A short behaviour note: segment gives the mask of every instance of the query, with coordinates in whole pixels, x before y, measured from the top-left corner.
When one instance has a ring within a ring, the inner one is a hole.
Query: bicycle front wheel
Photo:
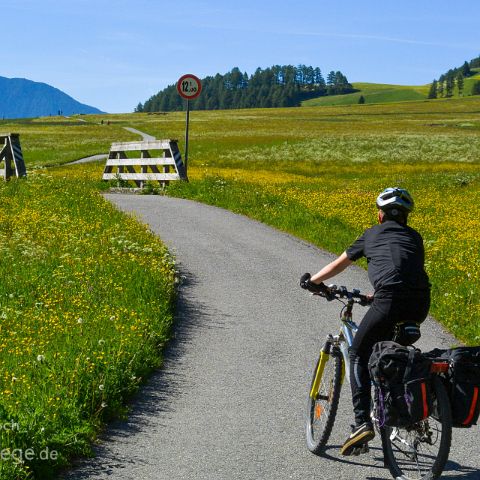
[[[313,373],[313,377],[308,401],[306,427],[306,440],[308,449],[313,453],[318,455],[323,452],[332,430],[339,402],[342,380],[342,369],[343,359],[339,351],[334,352],[333,348],[331,354],[326,356],[323,361],[325,362],[321,379],[317,378],[318,372],[318,367],[322,357],[318,361]],[[316,381],[319,382],[318,392],[312,396],[313,387]]]
[[[431,416],[424,420],[408,428],[384,427],[380,429],[383,449],[386,463],[393,477],[397,480],[434,480],[440,476],[448,459],[451,444],[452,422],[450,404],[447,391],[440,378],[434,376],[432,384],[434,393],[434,402]]]

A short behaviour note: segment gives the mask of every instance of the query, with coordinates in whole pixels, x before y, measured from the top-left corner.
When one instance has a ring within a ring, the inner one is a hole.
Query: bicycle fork
[[[326,364],[330,356],[331,346],[331,341],[327,340],[327,341],[321,350],[314,381],[310,392],[310,397],[314,400],[318,400],[318,394],[321,381]]]
[[[327,401],[329,400],[328,396],[323,396],[319,395],[319,390],[325,367],[326,364],[330,357],[332,348],[335,348],[333,344],[335,343],[336,337],[335,338],[329,335],[321,351],[316,371],[315,376],[310,393],[310,397],[314,400],[322,399]],[[342,369],[341,382],[343,382],[345,375],[345,362],[342,362]]]

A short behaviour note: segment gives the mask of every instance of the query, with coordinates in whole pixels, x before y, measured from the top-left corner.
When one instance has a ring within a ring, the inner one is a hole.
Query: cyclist
[[[388,188],[379,194],[376,203],[378,210],[378,224],[366,230],[345,252],[314,275],[304,274],[300,282],[302,287],[314,292],[328,292],[328,288],[323,282],[339,273],[352,263],[362,257],[367,257],[369,279],[374,288],[373,303],[362,320],[349,350],[350,362],[350,377],[355,423],[350,434],[341,449],[341,455],[351,455],[355,449],[373,439],[375,435],[370,416],[371,394],[371,383],[368,370],[368,362],[375,342],[391,339],[396,324],[405,321],[420,323],[426,318],[430,304],[430,287],[429,280],[424,268],[424,250],[422,237],[417,231],[407,225],[408,216],[414,206],[413,199],[407,190],[400,188]]]

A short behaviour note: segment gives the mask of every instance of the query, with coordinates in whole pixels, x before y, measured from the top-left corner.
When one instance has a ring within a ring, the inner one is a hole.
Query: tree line
[[[451,69],[446,73],[441,75],[438,80],[434,79],[430,86],[428,97],[429,99],[442,98],[449,98],[453,96],[455,86],[457,87],[459,96],[462,96],[464,92],[464,79],[477,74],[474,70],[480,68],[480,56],[468,62],[466,60],[461,67]],[[480,94],[480,81],[478,81],[473,84],[471,95],[476,95]]]
[[[325,79],[319,67],[301,65],[297,66],[287,65],[283,66],[277,65],[265,69],[257,68],[254,74],[250,75],[246,72],[242,73],[237,66],[224,75],[218,74],[202,79],[202,92],[199,97],[190,104],[191,109],[201,110],[284,107],[300,106],[302,101],[311,98],[328,95],[336,95],[350,93],[356,91],[340,71],[330,71]],[[136,107],[135,112],[150,112],[183,110],[184,101],[179,95],[176,89],[176,85],[170,85]]]

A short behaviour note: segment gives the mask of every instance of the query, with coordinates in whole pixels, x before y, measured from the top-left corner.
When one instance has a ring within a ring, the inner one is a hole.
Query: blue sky
[[[246,0],[233,2],[212,0],[117,0],[0,0],[2,16],[0,59],[0,76],[26,78],[55,86],[82,102],[112,113],[127,112],[186,73],[193,73],[200,77],[226,72],[235,66],[251,74],[258,67],[265,68],[275,64],[304,64],[320,67],[325,76],[331,70],[341,70],[351,82],[360,81],[417,85],[427,83],[453,67],[480,55],[479,0],[435,1],[426,0],[340,1],[318,1]]]

